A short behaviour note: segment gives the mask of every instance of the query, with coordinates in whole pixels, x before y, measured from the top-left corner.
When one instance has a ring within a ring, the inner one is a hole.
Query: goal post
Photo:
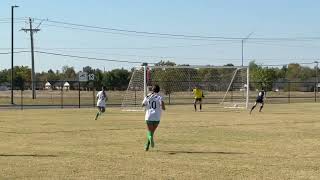
[[[122,110],[142,110],[141,106],[141,102],[148,93],[151,86],[155,84],[160,85],[161,93],[165,98],[165,102],[168,104],[189,104],[193,103],[193,98],[192,89],[196,86],[200,87],[204,93],[204,104],[217,104],[213,107],[244,108],[248,108],[249,98],[249,68],[246,66],[141,66],[133,68],[133,69],[131,78],[127,90],[124,95],[124,98],[122,102]]]

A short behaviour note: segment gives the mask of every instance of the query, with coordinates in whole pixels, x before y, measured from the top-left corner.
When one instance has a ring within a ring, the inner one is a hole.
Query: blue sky
[[[319,17],[320,1],[302,0],[270,0],[266,1],[248,0],[231,0],[227,1],[205,0],[192,1],[188,0],[163,0],[159,1],[143,0],[67,0],[10,0],[0,0],[0,53],[9,52],[11,45],[11,34],[10,19],[5,19],[11,17],[11,5],[17,4],[21,7],[15,9],[15,18],[28,17],[52,20],[103,27],[142,31],[177,34],[232,37],[244,37],[253,32],[251,38],[244,43],[244,65],[253,60],[260,64],[276,64],[292,62],[311,62],[320,58],[320,40],[300,41],[260,41],[253,38],[275,38],[320,37],[320,28]],[[41,31],[34,35],[36,50],[73,55],[133,61],[158,62],[162,59],[174,61],[179,64],[220,65],[230,63],[241,65],[241,40],[227,41],[209,41],[138,36],[131,34],[116,34],[77,30],[50,26],[52,23],[44,21],[40,26]],[[125,63],[120,63],[86,60],[40,54],[36,53],[35,58],[35,71],[46,71],[50,69],[58,70],[64,65],[74,66],[78,70],[87,65],[97,68],[109,70],[115,68],[129,68],[136,65]],[[19,31],[22,27],[26,27],[26,23],[22,20],[16,20],[15,27],[15,48],[30,48],[29,34]],[[31,65],[30,53],[15,54],[15,65]],[[9,55],[0,55],[0,69],[9,68],[11,60]],[[38,26],[39,21],[35,21],[33,25]]]

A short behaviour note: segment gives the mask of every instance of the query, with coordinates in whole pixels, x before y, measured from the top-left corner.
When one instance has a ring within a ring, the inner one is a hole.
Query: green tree
[[[83,66],[83,72],[85,72],[89,74],[93,74],[94,73],[94,69],[91,69],[93,68],[89,66],[85,66],[84,68]]]
[[[277,70],[274,68],[263,67],[259,66],[253,61],[252,60],[249,64],[249,67],[251,76],[250,78],[252,83],[253,81],[255,88],[256,88],[260,89],[265,88],[268,90],[272,90],[272,86],[273,82],[277,79]]]
[[[95,69],[97,70],[94,70],[95,79],[94,80],[94,86],[96,89],[97,90],[101,90],[101,88],[104,84],[103,83],[104,76],[103,72],[99,69]]]
[[[29,82],[26,84],[31,84],[31,69],[26,66],[15,66],[14,69],[14,86],[16,90],[17,88],[21,89],[23,85],[24,87],[25,82]],[[11,79],[11,76],[10,77]]]
[[[0,71],[0,84],[5,82],[9,82],[10,80],[8,76],[9,76],[9,71],[7,69],[3,69],[5,70]]]
[[[74,67],[64,66],[62,67],[62,71],[64,79],[65,80],[75,80],[77,79],[75,69],[74,71]]]
[[[290,64],[288,65],[287,78],[290,80],[297,80],[299,77],[300,72],[301,74],[301,69],[302,69],[300,65],[295,63]]]
[[[131,73],[129,71],[122,68],[123,69],[115,69],[104,74],[103,83],[101,83],[109,89],[112,90],[125,90],[127,87],[130,80],[130,75]]]
[[[49,71],[48,69],[47,76],[47,80],[50,81],[56,81],[60,80],[59,76],[59,72],[58,70],[56,74],[51,68]]]
[[[171,61],[167,61],[161,60],[161,61],[155,64],[155,66],[176,66],[176,63]]]

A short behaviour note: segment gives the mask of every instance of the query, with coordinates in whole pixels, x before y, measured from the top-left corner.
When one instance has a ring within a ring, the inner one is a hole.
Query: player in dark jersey
[[[260,103],[261,104],[259,112],[261,112],[262,109],[264,105],[264,99],[266,95],[266,93],[264,89],[263,88],[260,92],[259,90],[258,97],[257,95],[256,101],[252,108],[251,107],[250,115],[251,113],[257,105],[257,103]]]

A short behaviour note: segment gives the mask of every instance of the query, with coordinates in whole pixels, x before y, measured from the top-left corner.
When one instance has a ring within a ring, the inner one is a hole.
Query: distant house
[[[294,80],[290,80],[290,81],[286,79],[279,79],[272,84],[272,90],[275,91],[293,91],[308,92],[312,92],[315,90],[315,86],[318,86],[317,87],[319,91],[320,87],[320,83],[317,84],[315,83],[316,81],[314,77],[301,81],[303,80],[298,79]]]
[[[288,80],[286,79],[281,79],[283,78],[279,79],[273,82],[272,86],[272,90],[277,92],[285,90],[287,90],[288,86],[287,88],[288,84]]]
[[[9,90],[9,88],[5,86],[1,85],[0,86],[0,91],[5,91]]]
[[[63,89],[66,90],[70,90],[70,84],[67,82],[65,82],[63,86]]]
[[[5,91],[10,90],[11,86],[9,83],[3,83],[1,84],[0,85],[0,91]]]
[[[49,90],[52,89],[51,83],[50,82],[46,82],[45,85],[45,90]]]
[[[317,85],[316,80],[313,76],[313,78],[309,78],[309,79],[303,81],[303,86],[305,91],[309,91],[310,92],[315,91],[316,86],[317,87],[319,91],[320,84],[318,83]]]

